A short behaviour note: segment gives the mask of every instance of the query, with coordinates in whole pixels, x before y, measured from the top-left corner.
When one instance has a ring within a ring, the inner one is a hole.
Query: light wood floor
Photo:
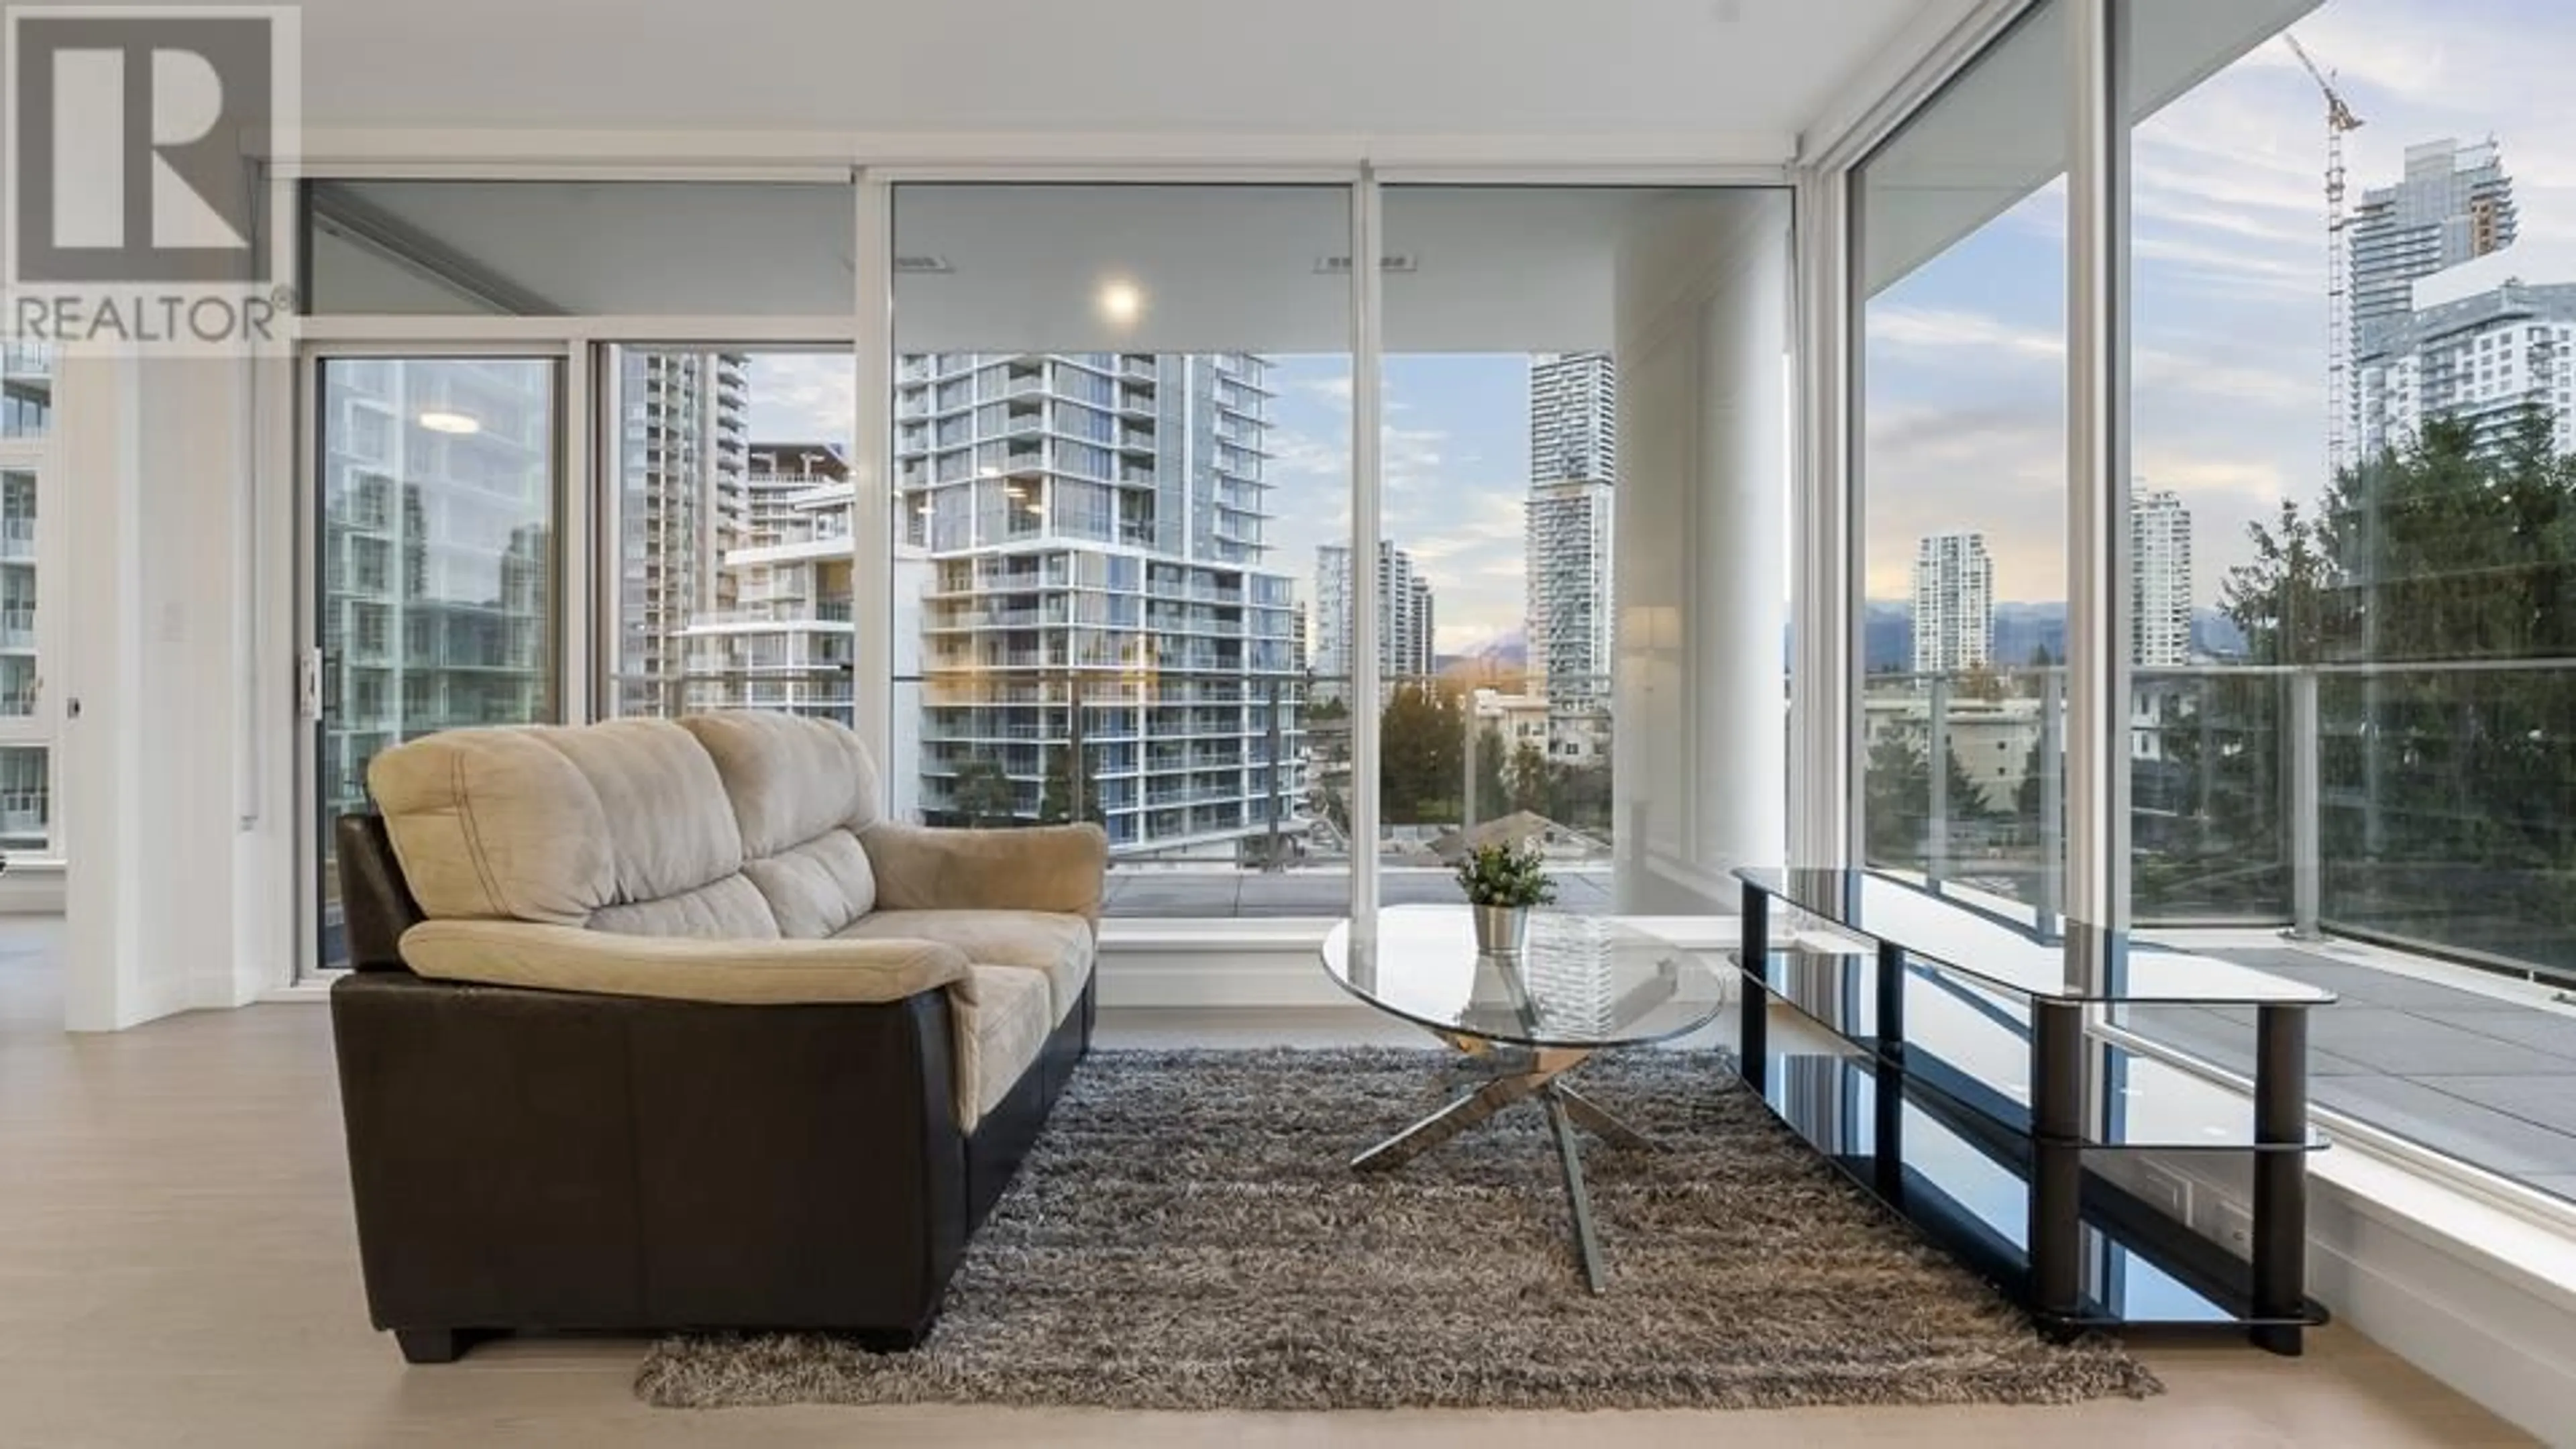
[[[2191,1445],[2480,1445],[2530,1442],[2349,1330],[2319,1333],[2308,1358],[2288,1362],[2223,1342],[2145,1351],[2171,1391],[2160,1399],[2055,1409],[1835,1410],[1755,1413],[1192,1415],[945,1408],[656,1411],[629,1393],[641,1340],[510,1342],[483,1347],[458,1366],[409,1369],[364,1320],[325,1010],[284,1004],[172,1019],[112,1037],[62,1035],[49,923],[0,922],[0,1446],[486,1444],[899,1444],[1480,1446],[1591,1444],[1975,1445],[2095,1442]],[[1365,1012],[1241,1018],[1145,1012],[1105,1020],[1113,1044],[1343,1043],[1378,1036]]]

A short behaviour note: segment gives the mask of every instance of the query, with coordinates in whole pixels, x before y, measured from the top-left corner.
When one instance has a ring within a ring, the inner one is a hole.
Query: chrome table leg
[[[1593,1225],[1588,1194],[1580,1163],[1579,1149],[1564,1096],[1552,1090],[1546,1094],[1545,1104],[1560,1158],[1578,1253],[1591,1291],[1597,1295],[1607,1292],[1606,1277]]]

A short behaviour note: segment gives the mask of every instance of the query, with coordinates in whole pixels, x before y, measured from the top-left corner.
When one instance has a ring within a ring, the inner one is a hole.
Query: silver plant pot
[[[1480,952],[1491,954],[1518,955],[1525,945],[1531,911],[1526,907],[1473,904],[1471,908],[1477,946]]]

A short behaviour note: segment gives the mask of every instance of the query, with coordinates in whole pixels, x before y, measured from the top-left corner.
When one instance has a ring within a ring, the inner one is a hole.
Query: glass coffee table
[[[1373,945],[1355,945],[1348,921],[1334,927],[1321,949],[1326,972],[1338,985],[1372,1007],[1422,1027],[1460,1052],[1487,1080],[1403,1132],[1352,1159],[1358,1171],[1390,1171],[1519,1102],[1535,1100],[1547,1115],[1561,1165],[1578,1252],[1592,1292],[1606,1292],[1606,1274],[1594,1230],[1575,1129],[1579,1126],[1621,1149],[1655,1150],[1654,1141],[1578,1091],[1565,1077],[1598,1051],[1653,1044],[1706,1026],[1721,1010],[1721,978],[1692,951],[1620,918],[1536,912],[1523,951],[1509,955],[1479,952],[1467,906],[1409,905],[1381,909]]]

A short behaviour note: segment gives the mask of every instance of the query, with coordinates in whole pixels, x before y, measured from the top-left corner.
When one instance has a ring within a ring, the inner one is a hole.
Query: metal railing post
[[[2042,673],[2039,758],[2040,782],[2038,794],[2040,845],[2039,908],[2049,916],[2063,913],[2064,833],[2063,744],[2065,679],[2062,670],[2051,668]]]
[[[1266,681],[1268,784],[1264,804],[1268,820],[1267,842],[1263,866],[1265,874],[1284,869],[1281,854],[1281,818],[1285,793],[1282,752],[1284,734],[1281,718],[1281,681],[1275,675]]]
[[[1086,819],[1087,788],[1081,677],[1077,669],[1068,672],[1067,696],[1068,706],[1069,757],[1067,762],[1069,813],[1070,820],[1077,823]]]
[[[1928,815],[1925,860],[1925,874],[1935,881],[1946,879],[1949,850],[1949,758],[1948,718],[1950,682],[1946,673],[1933,676],[1929,687],[1927,725]]]
[[[1480,721],[1476,714],[1472,690],[1468,697],[1465,719],[1463,748],[1464,776],[1461,817],[1462,835],[1478,824],[1478,778]]]
[[[2292,939],[2320,939],[2322,882],[2319,676],[2313,667],[2297,669],[2289,678],[2290,700],[2283,750],[2287,760],[2289,850],[2292,879]]]

